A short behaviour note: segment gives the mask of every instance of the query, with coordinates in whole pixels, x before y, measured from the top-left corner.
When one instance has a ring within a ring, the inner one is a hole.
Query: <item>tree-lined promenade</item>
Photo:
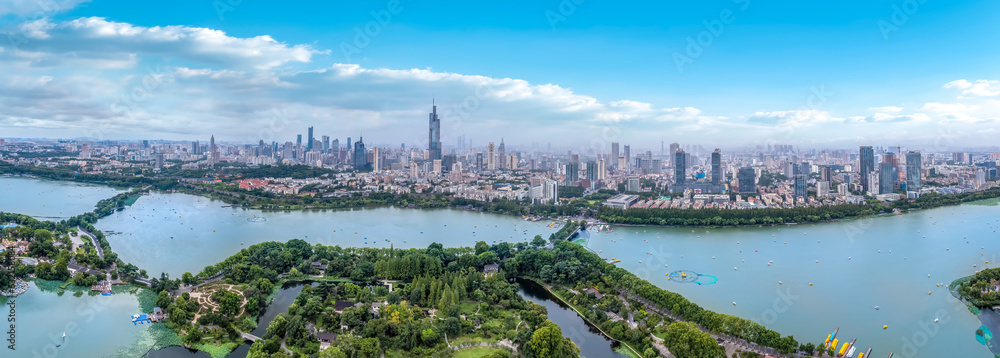
[[[903,199],[887,204],[872,200],[861,204],[847,204],[828,206],[783,208],[737,209],[719,209],[713,208],[691,209],[653,208],[633,208],[624,210],[601,206],[597,215],[602,222],[639,225],[700,226],[736,226],[765,225],[791,223],[812,223],[889,213],[896,211],[904,212],[915,209],[928,209],[1000,197],[1000,189],[995,188],[984,191],[945,195],[933,193],[924,194],[915,199]]]

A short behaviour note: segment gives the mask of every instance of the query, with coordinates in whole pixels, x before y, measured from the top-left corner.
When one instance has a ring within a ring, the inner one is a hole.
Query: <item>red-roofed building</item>
[[[268,182],[266,180],[256,179],[243,179],[245,180],[240,180],[239,184],[239,188],[250,191],[256,188],[265,186]]]

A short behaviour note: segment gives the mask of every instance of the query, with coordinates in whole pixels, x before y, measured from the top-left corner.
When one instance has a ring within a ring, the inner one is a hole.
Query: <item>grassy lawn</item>
[[[485,357],[499,350],[495,348],[489,347],[474,347],[472,348],[464,349],[455,353],[452,357],[455,358],[474,358]]]
[[[475,314],[478,308],[478,303],[476,302],[461,302],[460,305],[460,310],[461,314],[470,315]]]

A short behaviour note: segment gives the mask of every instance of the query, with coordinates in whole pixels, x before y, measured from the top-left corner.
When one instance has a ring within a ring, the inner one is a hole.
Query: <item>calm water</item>
[[[627,357],[614,351],[612,346],[615,342],[607,338],[591,327],[574,311],[558,302],[543,288],[531,282],[522,281],[518,294],[527,300],[534,302],[547,308],[548,318],[559,326],[564,336],[568,337],[580,348],[582,356],[594,358],[599,357]]]
[[[857,338],[857,346],[873,349],[874,356],[921,357],[991,357],[989,351],[975,340],[974,332],[982,323],[963,306],[954,301],[942,285],[986,267],[995,267],[1000,207],[965,205],[894,216],[814,225],[709,230],[704,229],[615,227],[611,233],[593,232],[587,244],[605,258],[623,260],[619,265],[665,289],[678,292],[707,309],[753,319],[801,341],[820,342],[835,327],[840,327],[839,338]],[[196,272],[227,257],[243,247],[262,241],[301,238],[313,243],[383,247],[411,247],[425,247],[435,240],[447,246],[470,246],[476,241],[522,241],[540,233],[545,237],[556,229],[510,217],[452,210],[417,210],[377,209],[348,211],[270,212],[223,208],[222,203],[183,194],[158,194],[142,197],[134,206],[98,222],[98,228],[124,232],[108,238],[121,257],[153,273],[164,271],[175,277],[186,271]],[[87,356],[113,355],[143,340],[143,327],[132,326],[127,318],[138,310],[134,296],[78,297],[33,291],[19,298],[18,315],[34,321],[18,327],[18,356],[32,357],[31,348],[43,354],[48,333],[61,335],[62,325],[70,321],[82,322],[81,337],[63,347],[65,351],[92,343]],[[111,189],[84,204],[77,193],[77,184],[0,177],[0,188],[16,182],[25,187],[14,192],[49,193],[45,202],[10,200],[8,195],[0,196],[3,210],[46,216],[32,209],[82,207],[74,213],[89,211],[97,200],[115,195]],[[685,270],[718,276],[718,283],[704,286],[666,281],[666,272]],[[107,309],[88,322],[79,318],[78,305],[93,302],[108,303]],[[262,222],[252,221],[254,215],[268,219]]]
[[[593,232],[588,246],[604,257],[623,260],[618,265],[663,288],[679,293],[705,308],[754,320],[785,334],[792,333],[800,341],[820,342],[837,326],[841,341],[857,337],[857,346],[873,348],[874,356],[886,356],[893,351],[897,357],[992,357],[987,348],[976,341],[974,332],[980,325],[978,319],[948,293],[946,286],[954,279],[972,274],[978,269],[997,266],[1000,207],[964,205],[907,214],[823,224],[717,230],[645,227],[614,227],[611,232]],[[667,281],[665,274],[677,270],[686,270],[718,276],[718,284],[705,285]]]
[[[266,212],[222,207],[223,203],[192,195],[155,193],[141,198],[131,207],[99,221],[96,228],[123,233],[108,236],[109,243],[124,261],[135,263],[148,271],[150,275],[166,272],[172,277],[178,277],[185,272],[198,273],[206,266],[218,263],[241,249],[260,242],[298,238],[314,243],[346,247],[425,248],[433,242],[442,243],[445,247],[470,246],[481,240],[487,243],[529,241],[537,234],[547,237],[558,229],[558,224],[549,229],[548,223],[523,221],[518,217],[493,215],[459,210],[420,210],[385,208],[336,211],[312,211]]]
[[[24,214],[42,219],[55,220],[64,219],[91,211],[99,200],[112,197],[122,191],[107,187],[70,182],[52,181],[34,179],[0,176],[0,211]]]
[[[130,316],[139,312],[137,297],[130,294],[117,294],[110,296],[90,296],[86,294],[76,298],[72,290],[59,295],[54,292],[42,292],[34,282],[28,292],[15,298],[16,322],[16,350],[3,349],[2,357],[30,357],[35,358],[129,356],[141,355],[148,347],[140,347],[140,342],[149,341],[147,331],[148,325],[132,325]],[[6,298],[0,298],[7,312]],[[65,331],[66,339],[61,337]]]

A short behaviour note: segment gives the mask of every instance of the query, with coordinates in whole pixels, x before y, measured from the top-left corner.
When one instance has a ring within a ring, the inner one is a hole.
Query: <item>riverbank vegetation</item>
[[[977,307],[988,307],[1000,305],[1000,268],[988,268],[978,272],[971,276],[961,279],[955,281],[954,286],[950,288],[971,304]]]
[[[991,189],[984,191],[944,195],[933,193],[924,194],[915,199],[902,199],[886,204],[875,201],[858,204],[845,204],[828,206],[787,208],[725,209],[705,208],[699,209],[645,208],[633,208],[624,210],[607,207],[601,207],[596,215],[604,222],[638,225],[701,226],[728,226],[765,225],[791,223],[812,223],[840,219],[867,216],[891,212],[895,210],[906,211],[913,209],[928,209],[1000,197],[1000,189]]]
[[[435,243],[424,249],[342,248],[308,244],[301,240],[292,240],[286,243],[268,242],[251,246],[192,277],[196,282],[221,275],[226,278],[210,285],[231,285],[247,298],[243,307],[249,314],[262,308],[261,294],[270,291],[260,286],[279,278],[307,281],[334,278],[336,282],[321,282],[305,287],[285,315],[280,315],[269,324],[266,335],[252,345],[249,357],[280,357],[289,354],[315,354],[320,357],[376,357],[382,355],[404,357],[448,356],[457,347],[481,342],[498,349],[492,356],[506,358],[514,345],[531,357],[570,357],[578,354],[578,349],[547,317],[544,308],[521,299],[504,270],[488,268],[513,258],[517,250],[536,250],[530,244],[520,243],[516,246],[506,243],[490,246],[481,241],[475,248],[447,248]],[[166,290],[159,293],[157,304],[171,314],[167,325],[178,332],[189,345],[207,336],[218,339],[216,334],[206,331],[208,326],[217,326],[227,340],[238,336],[237,330],[246,332],[251,329],[241,324],[246,318],[222,310],[192,305],[193,300],[206,303],[205,298],[188,292],[170,296]],[[192,313],[212,320],[193,320]],[[319,337],[330,338],[336,335],[332,342],[321,342]]]
[[[561,242],[552,250],[530,250],[519,253],[515,259],[516,269],[507,269],[518,274],[535,278],[545,283],[613,338],[627,343],[647,356],[656,355],[650,336],[656,332],[667,332],[664,345],[678,356],[703,357],[720,357],[715,340],[706,333],[686,328],[670,328],[675,320],[693,323],[711,332],[739,338],[788,353],[798,350],[800,346],[794,337],[781,335],[749,320],[706,310],[675,293],[661,289],[625,270],[606,262],[585,248],[568,242]],[[691,352],[692,355],[679,354],[674,351]],[[631,328],[625,321],[635,322]]]

